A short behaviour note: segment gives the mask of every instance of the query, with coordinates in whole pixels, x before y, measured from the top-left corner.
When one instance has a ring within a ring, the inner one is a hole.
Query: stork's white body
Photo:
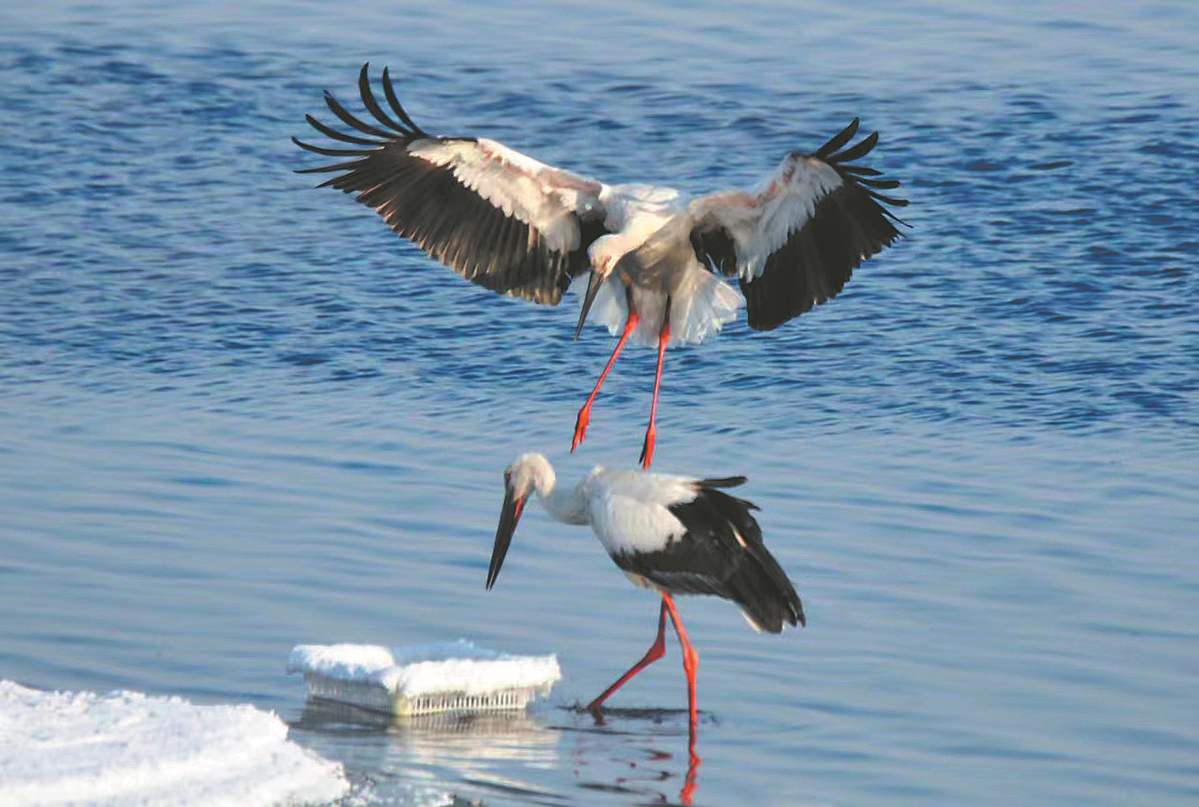
[[[595,466],[584,479],[573,486],[558,486],[552,466],[539,455],[527,455],[525,462],[531,466],[532,484],[545,508],[555,519],[569,524],[590,526],[608,554],[613,557],[636,553],[645,554],[663,550],[686,533],[686,527],[669,507],[694,501],[699,492],[696,479],[685,477],[616,469]]]
[[[725,280],[707,270],[697,257],[688,240],[692,224],[687,199],[677,190],[665,187],[635,184],[604,187],[599,196],[607,212],[603,225],[612,232],[596,239],[587,250],[592,267],[618,267],[607,272],[590,309],[589,320],[607,327],[612,335],[618,335],[629,318],[628,294],[640,319],[629,340],[648,347],[656,344],[662,331],[667,298],[672,301],[667,346],[701,342],[735,317],[745,301]],[[620,262],[628,255],[636,255],[636,262]],[[575,280],[576,285],[585,286],[584,275]]]

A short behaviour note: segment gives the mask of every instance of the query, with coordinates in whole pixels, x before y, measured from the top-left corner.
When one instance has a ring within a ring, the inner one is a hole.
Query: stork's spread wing
[[[322,134],[349,146],[320,147],[292,138],[302,149],[345,160],[318,168],[303,169],[298,173],[339,172],[321,185],[359,194],[357,200],[375,209],[399,235],[409,239],[466,278],[489,289],[542,303],[556,304],[574,276],[588,269],[587,247],[604,232],[604,209],[600,202],[601,183],[549,166],[487,139],[430,136],[412,121],[397,100],[386,67],[382,73],[384,95],[397,121],[381,108],[371,89],[366,64],[359,77],[359,88],[364,107],[383,128],[354,117],[326,92],[326,105],[343,123],[362,134],[344,134],[307,115],[307,121]]]
[[[698,258],[726,276],[737,276],[746,300],[749,326],[761,330],[771,329],[836,295],[863,260],[879,252],[901,235],[894,224],[901,223],[885,205],[904,207],[908,201],[887,197],[877,191],[898,188],[899,181],[876,179],[881,173],[872,168],[850,164],[875,148],[878,132],[837,153],[857,133],[858,119],[812,154],[791,153],[758,192],[721,192],[695,200],[690,210],[695,223],[690,237]]]

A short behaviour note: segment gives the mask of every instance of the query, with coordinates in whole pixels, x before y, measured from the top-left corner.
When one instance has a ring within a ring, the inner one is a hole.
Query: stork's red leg
[[[649,424],[647,429],[639,462],[647,469],[651,465],[656,436],[655,420],[664,361],[665,349],[670,336],[670,298],[667,296],[663,317],[663,323],[659,333],[658,356]]]
[[[628,302],[628,315],[621,335],[612,353],[593,390],[577,416],[575,430],[571,448],[572,453],[583,440],[589,423],[589,416],[591,407],[599,391],[614,363],[632,332],[638,324],[638,317],[632,306],[632,298],[630,292]]]
[[[614,683],[588,705],[587,710],[594,712],[598,710],[606,699],[637,673],[650,664],[663,656],[665,651],[664,633],[666,628],[667,608],[667,595],[664,594],[660,613],[657,637],[642,659],[635,664]]]
[[[690,720],[689,727],[689,750],[694,762],[700,761],[695,751],[697,718],[696,681],[698,665],[698,655],[688,638],[670,594],[663,593],[663,607],[668,611],[682,647],[683,663],[688,685],[689,711]]]

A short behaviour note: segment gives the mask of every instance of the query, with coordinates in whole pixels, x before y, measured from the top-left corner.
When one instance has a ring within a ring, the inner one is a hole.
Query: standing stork
[[[557,304],[575,277],[589,275],[574,336],[590,316],[620,338],[577,418],[571,451],[583,440],[596,396],[626,341],[657,347],[658,355],[651,411],[640,460],[648,468],[654,451],[656,411],[666,346],[700,342],[716,331],[745,303],[751,329],[769,330],[838,294],[856,267],[900,236],[895,224],[901,223],[885,205],[904,206],[907,202],[878,192],[898,187],[898,180],[879,179],[880,171],[853,163],[876,147],[878,132],[841,151],[859,130],[857,119],[813,153],[793,152],[753,191],[721,191],[689,200],[675,189],[638,184],[610,185],[540,162],[490,139],[462,136],[432,136],[415,124],[399,103],[386,68],[382,72],[382,88],[391,113],[385,111],[374,96],[365,64],[358,79],[361,99],[375,124],[353,116],[327,92],[324,99],[331,112],[357,134],[342,132],[306,115],[313,128],[342,145],[331,149],[292,139],[303,149],[340,160],[334,164],[298,171],[337,173],[322,185],[357,194],[357,201],[375,209],[394,230],[466,278],[488,289],[543,304]],[[744,299],[724,281],[736,277]]]
[[[681,643],[688,690],[691,750],[693,757],[697,717],[696,684],[698,656],[688,638],[673,601],[673,594],[707,594],[729,599],[739,606],[750,625],[759,632],[780,633],[786,625],[806,624],[800,599],[781,567],[764,546],[759,525],[750,513],[756,506],[719,490],[745,483],[745,476],[704,480],[639,471],[612,470],[597,466],[573,488],[558,487],[552,465],[541,454],[524,454],[505,469],[505,495],[486,582],[488,591],[494,586],[527,499],[535,492],[549,514],[564,524],[590,525],[613,561],[635,585],[655,589],[662,598],[657,637],[643,657],[585,708],[597,714],[604,701],[639,671],[664,655],[664,635],[668,615]]]

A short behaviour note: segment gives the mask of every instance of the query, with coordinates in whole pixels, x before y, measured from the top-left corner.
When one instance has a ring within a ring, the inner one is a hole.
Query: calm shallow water
[[[545,450],[571,479],[596,462],[631,464],[639,451],[654,358],[644,350],[622,359],[599,402],[579,456],[566,455],[575,411],[612,345],[598,328],[571,342],[575,303],[551,310],[493,298],[397,242],[370,213],[290,171],[309,162],[289,141],[328,88],[348,102],[361,61],[392,65],[413,116],[434,131],[490,134],[540,158],[614,181],[661,180],[693,192],[751,184],[787,150],[814,147],[856,115],[883,136],[872,164],[905,181],[910,237],[861,270],[839,299],[768,335],[734,324],[716,342],[668,355],[655,467],[675,472],[748,475],[768,543],[803,595],[810,627],[778,637],[755,636],[728,603],[695,599],[681,606],[701,656],[698,804],[1189,804],[1199,795],[1198,607],[1199,450],[1199,190],[1199,16],[1175,6],[1055,6],[1040,12],[916,3],[850,13],[831,6],[655,9],[636,4],[569,14],[532,2],[503,13],[465,2],[412,8],[316,3],[300,5],[93,4],[1,13],[0,301],[0,677],[45,689],[131,690],[271,708],[292,722],[294,739],[347,766],[357,804],[437,803],[450,793],[492,804],[638,804],[679,798],[686,775],[685,691],[675,650],[619,694],[603,727],[568,709],[606,686],[651,640],[657,604],[618,575],[591,536],[529,513],[495,591],[482,590],[506,463],[521,450]],[[301,684],[282,672],[293,643],[339,641],[397,644],[461,637],[514,652],[557,652],[567,677],[529,721],[468,730],[377,731],[304,710]]]

